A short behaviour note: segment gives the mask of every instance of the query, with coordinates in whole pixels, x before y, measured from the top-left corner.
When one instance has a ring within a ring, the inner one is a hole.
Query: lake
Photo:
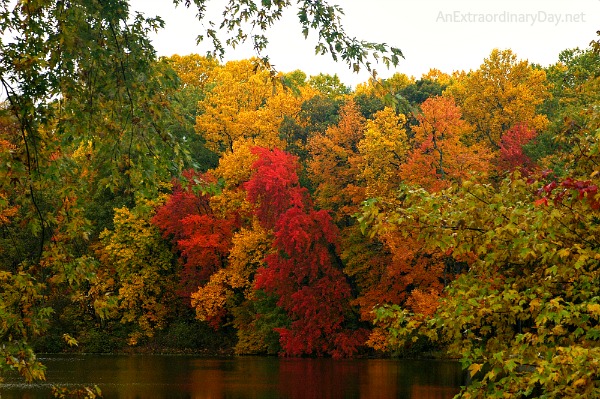
[[[134,399],[189,399],[291,399],[312,398],[316,399],[339,398],[389,399],[396,398],[441,399],[452,398],[464,383],[464,375],[458,362],[449,361],[370,359],[346,360],[320,359],[298,359],[259,357],[211,358],[177,355],[54,355],[40,357],[47,367],[47,381],[42,383],[25,384],[9,376],[0,387],[0,399],[34,399],[49,398],[51,386],[57,384],[75,387],[81,385],[98,385],[102,390],[105,398]]]

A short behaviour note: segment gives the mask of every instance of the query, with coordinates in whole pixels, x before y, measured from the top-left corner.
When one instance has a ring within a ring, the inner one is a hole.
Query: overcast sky
[[[545,66],[556,62],[560,50],[577,47],[586,48],[600,28],[600,0],[507,0],[503,1],[475,0],[330,0],[330,4],[339,4],[344,10],[343,24],[350,35],[365,40],[383,42],[401,48],[405,57],[396,69],[387,71],[383,64],[375,67],[383,78],[398,71],[417,78],[433,67],[448,73],[453,71],[477,69],[494,48],[504,49],[511,48],[519,57]],[[315,39],[304,39],[294,10],[289,8],[281,21],[272,27],[267,53],[277,69],[285,72],[300,69],[310,75],[322,73],[338,74],[343,82],[353,86],[368,79],[367,72],[351,73],[345,64],[332,62],[329,56],[315,56],[314,51]],[[195,18],[194,10],[174,6],[170,0],[131,0],[132,9],[150,16],[160,15],[166,23],[165,29],[151,37],[159,55],[207,53],[208,43],[197,47],[195,37],[205,29]],[[249,46],[235,51],[229,49],[226,59],[248,58],[254,54]],[[208,13],[217,19],[223,9],[224,0],[212,0]]]

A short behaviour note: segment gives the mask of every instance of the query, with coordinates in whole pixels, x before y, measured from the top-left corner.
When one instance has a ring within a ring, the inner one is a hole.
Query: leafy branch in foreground
[[[357,72],[363,67],[373,74],[374,70],[372,62],[382,62],[386,67],[397,66],[403,55],[400,49],[387,44],[367,41],[350,36],[344,28],[340,17],[345,14],[340,6],[319,0],[297,0],[297,14],[304,37],[308,37],[310,31],[317,31],[318,39],[314,53],[324,55],[329,53],[335,61],[343,60],[353,71]],[[208,38],[213,43],[212,55],[222,57],[225,53],[225,47],[229,46],[234,48],[250,39],[258,56],[268,47],[268,39],[266,33],[282,16],[285,9],[292,7],[290,0],[271,0],[251,1],[229,0],[222,13],[223,18],[219,26],[213,21],[209,21],[205,34],[200,34],[197,38],[198,43]],[[187,8],[194,4],[198,10],[197,17],[202,23],[206,18],[208,0],[172,0],[177,5],[183,3]],[[274,71],[268,56],[262,56],[261,59],[267,69]],[[220,38],[220,33],[228,35],[224,42]]]

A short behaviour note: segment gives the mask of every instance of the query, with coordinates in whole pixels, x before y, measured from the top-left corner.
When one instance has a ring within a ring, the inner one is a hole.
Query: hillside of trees
[[[44,368],[34,354],[44,352],[178,351],[213,354],[352,357],[359,356],[417,356],[437,350],[459,359],[472,378],[462,397],[589,397],[599,390],[600,286],[600,45],[593,41],[587,49],[565,49],[551,66],[532,65],[509,50],[493,49],[477,70],[447,74],[435,69],[419,78],[398,74],[349,88],[336,76],[274,71],[258,59],[226,62],[196,54],[157,59],[146,36],[154,21],[137,19],[125,28],[110,21],[86,26],[89,37],[70,35],[5,44],[0,70],[6,98],[0,111],[0,369],[19,371],[28,380],[43,378]],[[62,30],[82,29],[74,17]],[[60,57],[48,49],[59,43]]]

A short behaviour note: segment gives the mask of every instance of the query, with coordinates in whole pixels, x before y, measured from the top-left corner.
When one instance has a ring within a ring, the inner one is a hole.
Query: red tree
[[[511,171],[518,169],[525,173],[529,173],[535,167],[535,163],[523,152],[523,146],[531,141],[537,135],[536,131],[525,124],[517,124],[502,136],[500,144],[498,167],[500,171]]]
[[[192,171],[185,171],[184,176],[187,185],[175,181],[173,193],[163,206],[159,208],[152,221],[156,226],[160,228],[164,237],[172,240],[183,259],[183,268],[181,274],[181,287],[179,291],[180,295],[187,297],[197,290],[200,285],[207,282],[211,274],[223,267],[229,252],[233,233],[239,226],[239,219],[237,215],[231,215],[224,219],[214,214],[210,205],[210,195],[202,193],[198,188],[202,185],[208,186],[216,183],[214,178],[208,174],[202,174]]]
[[[349,302],[351,296],[350,287],[341,271],[336,253],[338,242],[338,231],[327,212],[314,210],[312,202],[306,189],[299,185],[297,173],[298,165],[297,158],[277,149],[272,151],[261,148],[254,148],[260,159],[254,163],[255,174],[245,185],[250,201],[256,204],[256,215],[262,225],[273,230],[275,238],[273,244],[277,252],[266,257],[267,267],[259,269],[256,278],[256,287],[279,296],[278,305],[286,311],[291,321],[290,327],[278,329],[283,352],[289,356],[330,354],[335,357],[351,356],[364,341],[365,331],[350,331],[343,325],[351,312]]]

